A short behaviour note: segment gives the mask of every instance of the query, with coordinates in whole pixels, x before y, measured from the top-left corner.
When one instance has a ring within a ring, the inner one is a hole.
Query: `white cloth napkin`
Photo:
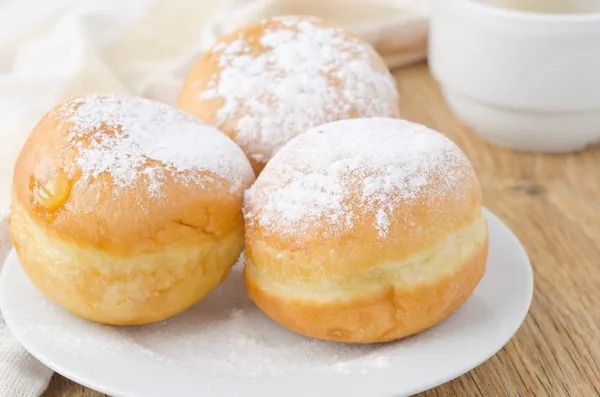
[[[249,1],[262,1],[266,4],[272,0],[233,0],[225,1],[203,0],[55,0],[49,1],[27,0],[0,0],[0,269],[11,247],[7,232],[6,216],[1,216],[9,206],[11,181],[14,162],[31,129],[48,110],[65,99],[88,92],[127,93],[142,96],[173,104],[185,74],[201,52],[208,30],[202,28],[226,21],[229,11],[247,5]],[[46,387],[52,373],[29,355],[13,340],[0,315],[0,396],[39,396]],[[421,40],[423,24],[416,24],[414,29],[400,41],[406,42],[406,37],[416,36],[414,40]],[[405,3],[422,4],[430,0],[396,0]],[[406,51],[406,43],[402,43],[399,52]]]
[[[6,326],[2,320],[2,316],[0,313],[0,396],[8,396],[21,397],[38,396],[45,390],[52,374],[51,370],[45,367],[26,352],[12,337]],[[6,220],[6,214],[0,214],[0,270],[5,259],[11,248]]]

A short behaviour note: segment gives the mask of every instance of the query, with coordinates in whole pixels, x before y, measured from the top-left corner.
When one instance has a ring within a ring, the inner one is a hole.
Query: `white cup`
[[[430,30],[429,59],[431,71],[440,84],[447,101],[458,117],[488,141],[513,149],[537,152],[568,152],[582,149],[593,143],[600,142],[600,12],[599,1],[584,1],[590,5],[589,13],[584,13],[583,0],[563,0],[566,13],[557,13],[556,1],[543,0],[554,8],[543,12],[532,12],[498,7],[502,0],[493,0],[494,6],[475,0],[438,0],[433,12]],[[577,4],[578,10],[569,10],[568,6]],[[516,1],[503,1],[507,5],[514,5]]]

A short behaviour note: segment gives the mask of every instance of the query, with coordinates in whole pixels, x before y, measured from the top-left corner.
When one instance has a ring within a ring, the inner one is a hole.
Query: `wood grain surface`
[[[536,155],[516,152],[487,144],[453,115],[445,103],[425,64],[420,64],[395,72],[401,96],[403,117],[429,126],[448,135],[467,153],[476,168],[483,188],[485,204],[507,224],[522,241],[532,261],[535,275],[535,292],[531,310],[523,326],[507,346],[483,365],[448,383],[419,395],[419,397],[522,396],[551,397],[576,396],[600,396],[600,148],[594,148],[578,154],[566,155]],[[55,375],[44,397],[97,397],[102,395]]]

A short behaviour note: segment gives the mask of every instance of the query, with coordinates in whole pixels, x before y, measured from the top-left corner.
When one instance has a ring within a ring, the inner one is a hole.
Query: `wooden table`
[[[450,396],[468,397],[523,396],[587,396],[600,396],[600,148],[591,149],[581,154],[546,156],[518,153],[484,143],[476,134],[461,124],[445,104],[438,87],[430,75],[426,65],[421,64],[398,71],[396,75],[401,95],[403,117],[431,127],[448,135],[467,153],[476,168],[483,188],[485,205],[507,223],[522,241],[533,263],[535,275],[535,293],[529,316],[515,337],[494,357],[473,371],[435,389],[422,393],[419,397]],[[95,397],[102,395],[55,375],[44,397]]]

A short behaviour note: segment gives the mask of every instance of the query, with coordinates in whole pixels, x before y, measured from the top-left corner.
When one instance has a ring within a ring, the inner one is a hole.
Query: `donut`
[[[303,16],[280,16],[252,23],[225,36],[213,47],[205,52],[189,72],[178,97],[178,107],[221,129],[243,149],[257,174],[277,151],[290,139],[312,127],[336,120],[361,117],[398,117],[398,95],[395,82],[382,59],[368,43],[358,36],[315,17]]]
[[[17,160],[13,179],[10,235],[21,264],[34,285],[58,305],[80,317],[100,323],[122,325],[149,323],[165,319],[196,303],[223,280],[243,249],[243,192],[255,181],[254,173],[242,150],[223,133],[175,107],[145,99],[124,95],[89,94],[72,99],[57,106],[44,116],[32,131]]]
[[[295,332],[315,338],[350,343],[370,343],[392,341],[417,333],[438,323],[459,307],[471,294],[484,274],[488,244],[487,225],[482,213],[482,199],[478,179],[467,157],[453,142],[440,133],[409,121],[387,118],[366,118],[332,122],[309,130],[288,142],[271,160],[245,195],[246,249],[244,276],[249,295],[259,308],[274,321]]]

